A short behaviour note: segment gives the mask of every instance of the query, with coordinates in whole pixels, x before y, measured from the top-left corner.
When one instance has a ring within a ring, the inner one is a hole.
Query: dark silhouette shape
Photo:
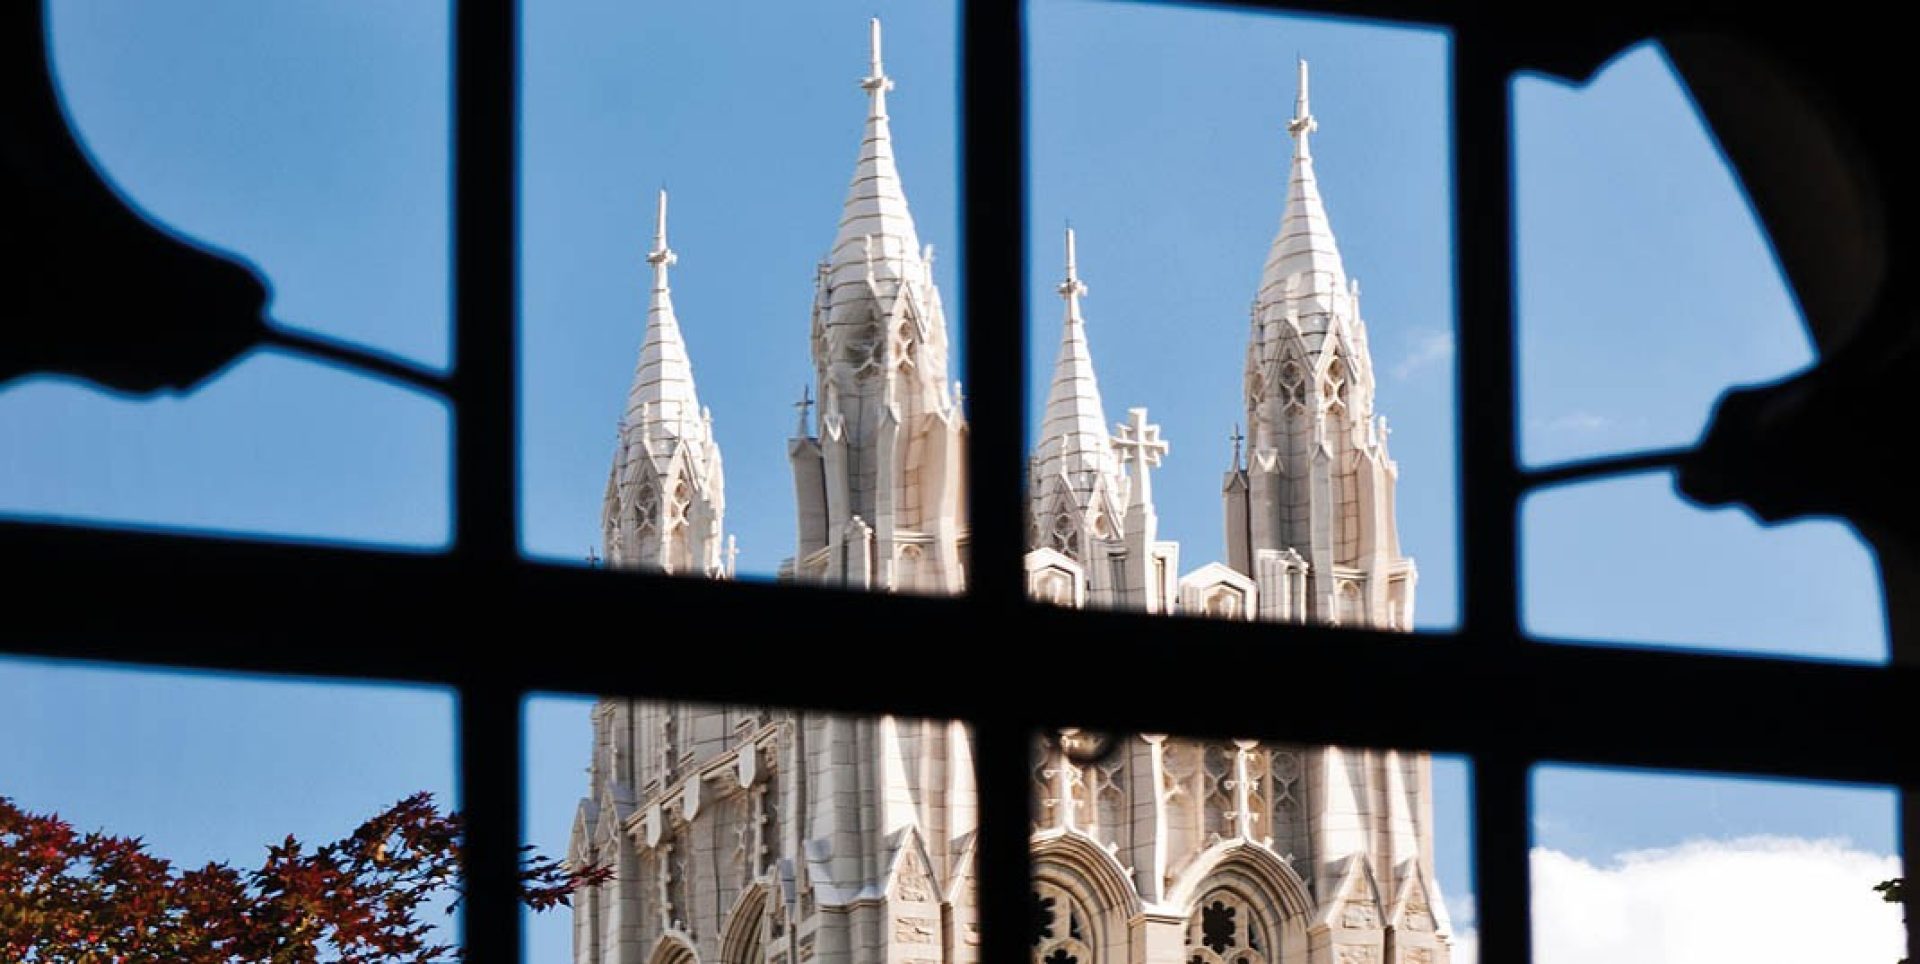
[[[256,270],[237,255],[216,251],[149,223],[104,181],[74,138],[58,99],[48,59],[44,7],[38,0],[0,5],[0,213],[0,286],[10,301],[0,329],[0,384],[31,373],[65,373],[131,394],[190,389],[250,349],[270,346],[434,392],[445,388],[442,377],[404,360],[269,325],[262,312],[270,289]]]
[[[43,4],[36,0],[0,5],[0,199],[0,289],[8,292],[8,316],[0,333],[0,383],[31,372],[66,372],[127,393],[190,388],[262,340],[269,332],[261,314],[268,288],[255,271],[238,259],[200,247],[145,222],[101,178],[70,133],[55,90],[47,54]]]
[[[1766,521],[1826,514],[1849,519],[1878,552],[1895,646],[1920,627],[1920,507],[1913,480],[1915,387],[1920,384],[1920,337],[1910,236],[1916,221],[1904,122],[1888,110],[1883,61],[1865,49],[1858,24],[1796,20],[1793,29],[1771,38],[1712,34],[1680,34],[1661,38],[1746,189],[1773,243],[1821,357],[1813,368],[1773,384],[1734,389],[1722,397],[1698,447],[1680,461],[1679,489],[1705,504],[1744,504]]]

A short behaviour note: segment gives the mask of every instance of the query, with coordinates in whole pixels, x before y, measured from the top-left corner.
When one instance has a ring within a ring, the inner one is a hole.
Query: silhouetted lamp
[[[270,326],[262,314],[269,289],[257,272],[238,257],[213,250],[147,222],[108,187],[74,139],[60,105],[47,54],[45,8],[39,0],[0,3],[0,299],[0,385],[34,372],[69,374],[130,394],[190,389],[251,348],[272,345],[431,390],[443,388],[443,380],[411,363]]]
[[[1662,40],[1745,187],[1781,261],[1818,351],[1818,362],[1807,371],[1772,384],[1734,389],[1722,397],[1702,441],[1680,462],[1680,491],[1707,504],[1745,504],[1766,521],[1827,514],[1851,519],[1880,550],[1920,547],[1920,504],[1909,460],[1920,436],[1911,423],[1920,382],[1920,326],[1916,326],[1913,271],[1897,242],[1913,221],[1903,200],[1908,171],[1876,170],[1872,160],[1906,156],[1904,150],[1873,149],[1868,140],[1907,126],[1905,118],[1870,113],[1884,98],[1880,75],[1827,68],[1818,72],[1824,87],[1751,44],[1722,36],[1685,35]],[[1797,55],[1821,59],[1818,45]]]

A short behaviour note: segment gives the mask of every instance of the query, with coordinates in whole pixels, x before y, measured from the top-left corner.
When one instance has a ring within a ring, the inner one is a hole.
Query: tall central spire
[[[883,62],[880,23],[869,23],[869,64],[860,86],[869,101],[862,142],[833,243],[816,276],[809,339],[818,399],[817,438],[802,424],[788,447],[795,478],[798,540],[789,571],[795,579],[895,591],[955,593],[965,587],[964,414],[948,375],[948,343],[943,309],[931,269],[931,250],[922,252],[895,160],[885,95],[894,87]]]
[[[645,260],[653,267],[647,326],[639,361],[629,395],[626,416],[628,425],[645,425],[654,436],[704,436],[705,427],[694,384],[692,369],[672,302],[668,271],[678,258],[667,244],[667,193],[663,188],[658,195],[653,246]]]
[[[1317,183],[1308,139],[1318,126],[1310,110],[1308,63],[1303,59],[1298,62],[1298,87],[1294,115],[1286,128],[1293,139],[1292,166],[1285,215],[1264,267],[1258,300],[1267,304],[1285,297],[1289,280],[1296,278],[1294,295],[1321,294],[1336,291],[1345,293],[1347,278]]]
[[[918,236],[910,213],[895,159],[885,97],[895,84],[884,70],[880,21],[876,18],[870,22],[870,73],[859,82],[868,95],[869,106],[860,153],[829,260],[829,286],[836,289],[848,283],[865,281],[870,263],[876,280],[919,279],[925,272]]]

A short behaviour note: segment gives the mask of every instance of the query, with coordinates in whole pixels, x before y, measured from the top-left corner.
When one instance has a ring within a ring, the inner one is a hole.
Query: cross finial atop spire
[[[1298,85],[1295,115],[1288,125],[1288,130],[1295,138],[1297,156],[1308,156],[1308,135],[1317,129],[1317,124],[1310,111],[1309,86],[1309,69],[1307,60],[1301,57],[1298,61]]]
[[[1231,468],[1237,472],[1242,466],[1244,435],[1239,424],[1235,423],[1230,439],[1233,446]]]
[[[1300,318],[1317,317],[1325,309],[1306,304],[1306,300],[1347,295],[1347,278],[1320,193],[1309,147],[1309,137],[1318,127],[1311,110],[1308,63],[1303,57],[1298,63],[1298,88],[1294,115],[1287,128],[1293,139],[1285,212],[1263,269],[1254,309],[1256,323],[1275,320],[1282,314],[1296,312]]]
[[[894,87],[892,79],[885,74],[883,65],[881,23],[876,16],[870,20],[870,74],[861,80],[861,87],[871,94],[871,106],[870,115],[874,117],[886,117],[885,93]]]
[[[667,192],[663,187],[658,194],[656,214],[656,224],[653,249],[648,254],[647,261],[655,267],[657,284],[664,286],[665,268],[677,262],[677,256],[667,245]]]
[[[1088,288],[1079,278],[1077,272],[1075,234],[1069,225],[1065,230],[1065,253],[1066,277],[1057,288],[1058,293],[1067,301],[1067,315],[1069,320],[1079,320],[1078,298],[1088,292]]]
[[[829,308],[838,308],[849,301],[870,298],[873,290],[863,281],[931,283],[895,160],[885,96],[894,83],[886,74],[881,52],[880,22],[876,19],[870,22],[870,73],[859,82],[870,100],[858,157],[830,252],[824,288]]]
[[[809,436],[809,413],[814,404],[811,394],[811,385],[803,385],[803,397],[793,405],[798,415],[798,421],[797,436],[803,438]]]

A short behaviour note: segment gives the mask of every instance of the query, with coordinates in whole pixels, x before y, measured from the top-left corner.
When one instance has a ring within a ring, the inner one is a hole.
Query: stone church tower
[[[975,822],[972,754],[965,726],[942,721],[834,716],[759,708],[608,699],[596,704],[589,794],[576,811],[569,859],[614,866],[616,879],[575,899],[575,958],[582,964],[925,962],[978,959],[969,863]],[[785,579],[897,591],[948,593],[964,589],[964,417],[948,377],[947,330],[927,248],[921,248],[900,182],[889,131],[878,22],[872,25],[865,132],[837,234],[818,272],[810,331],[820,409],[816,434],[805,414],[789,448],[798,500],[798,553],[782,568]],[[668,295],[663,198],[648,327],[609,486],[602,524],[609,565],[730,577],[720,538],[724,502],[711,421],[696,402],[691,369]]]
[[[1050,964],[1444,964],[1450,960],[1450,927],[1433,875],[1430,759],[1423,753],[1240,740],[1213,743],[1152,734],[1102,738],[1067,730],[1037,742],[1034,767],[1035,961]],[[1398,470],[1386,453],[1384,424],[1373,415],[1373,377],[1357,290],[1345,274],[1313,172],[1306,64],[1300,63],[1289,198],[1254,301],[1244,382],[1251,460],[1235,451],[1224,491],[1229,562],[1207,564],[1170,583],[1178,547],[1155,539],[1150,471],[1167,448],[1139,408],[1108,437],[1079,300],[1085,293],[1069,231],[1062,342],[1032,469],[1029,589],[1033,597],[1058,604],[1386,629],[1410,629],[1414,565],[1399,553],[1392,493]]]
[[[977,821],[968,730],[954,722],[821,715],[776,709],[607,699],[595,705],[590,789],[575,814],[569,860],[613,866],[615,880],[575,896],[575,960],[581,964],[957,964],[979,961],[972,856]],[[1426,755],[1254,741],[1205,742],[1148,734],[1101,738],[1069,730],[1036,741],[1033,774],[1034,962],[1064,964],[1448,964],[1450,928],[1432,877],[1430,774]],[[1073,234],[1067,233],[1062,342],[1031,467],[1029,589],[1036,599],[1062,605],[1404,629],[1411,621],[1413,566],[1398,551],[1384,427],[1375,420],[1365,332],[1312,176],[1304,63],[1288,207],[1256,296],[1246,378],[1250,454],[1236,453],[1224,487],[1230,559],[1178,576],[1178,544],[1159,539],[1150,474],[1169,449],[1140,407],[1109,434],[1090,349]],[[797,498],[798,545],[781,578],[887,591],[958,592],[966,585],[965,419],[949,377],[945,323],[928,250],[920,247],[894,162],[877,23],[873,23],[865,133],[837,235],[818,271],[810,331],[819,403],[817,426],[806,410],[788,447]],[[650,262],[654,278],[647,329],[602,511],[609,565],[730,578],[719,455],[670,303],[664,193]]]

